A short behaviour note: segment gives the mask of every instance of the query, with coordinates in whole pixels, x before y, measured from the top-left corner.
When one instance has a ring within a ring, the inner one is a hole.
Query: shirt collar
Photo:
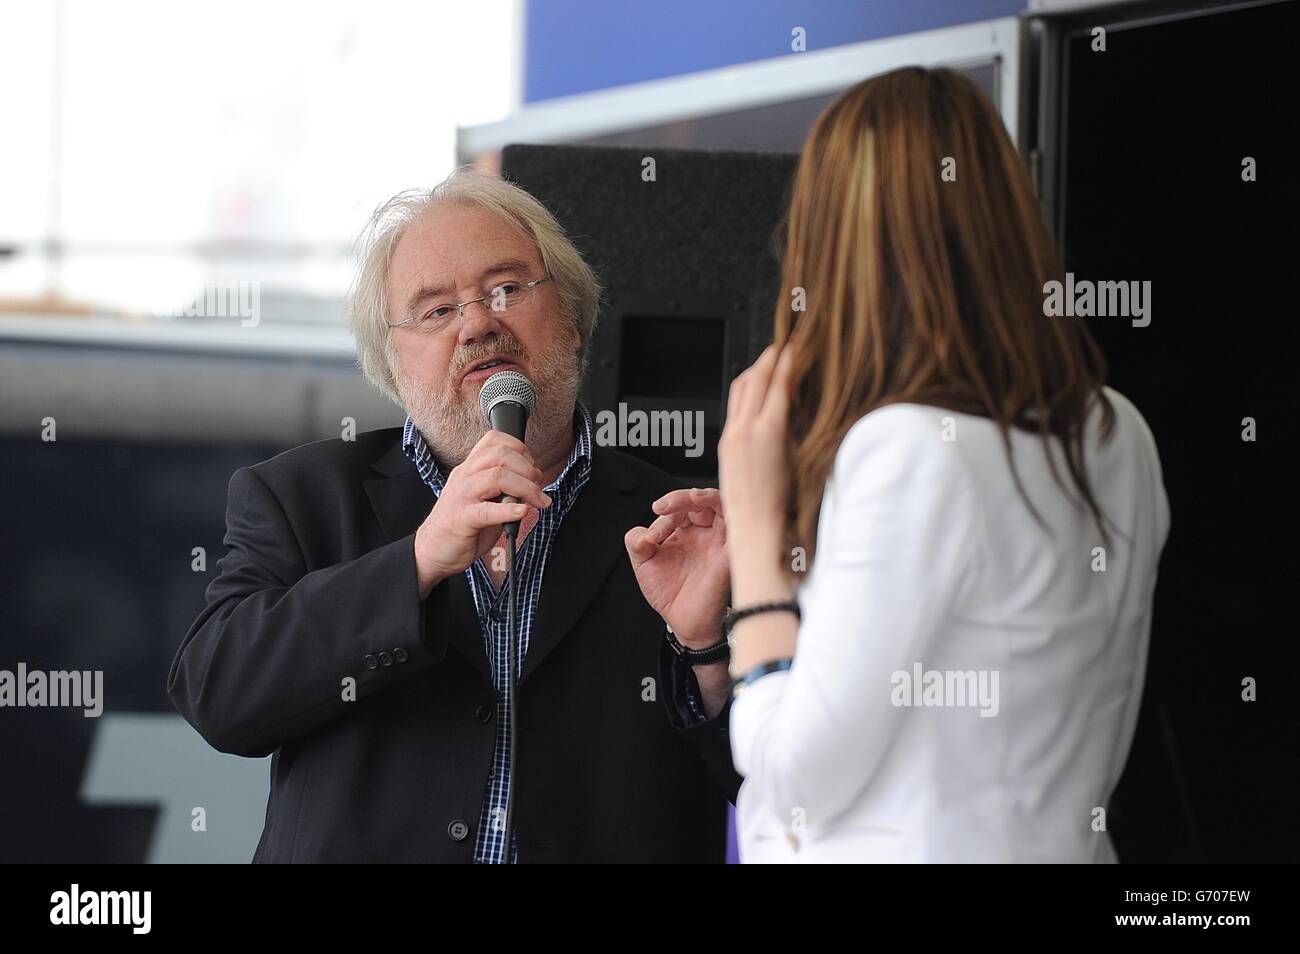
[[[583,484],[592,469],[593,425],[590,413],[581,401],[576,401],[574,414],[575,440],[566,465],[559,477],[545,489],[569,488],[575,480]],[[440,495],[445,485],[446,475],[408,413],[403,429],[402,449],[415,466],[421,478],[436,494]]]

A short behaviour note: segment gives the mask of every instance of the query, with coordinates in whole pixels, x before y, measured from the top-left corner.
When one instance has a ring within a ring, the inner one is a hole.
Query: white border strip
[[[820,50],[549,100],[533,104],[498,122],[457,128],[458,153],[465,158],[499,150],[510,143],[557,143],[807,97],[846,88],[863,79],[905,65],[971,66],[1001,60],[998,81],[1001,115],[1014,140],[1018,122],[1019,17],[1007,17]]]

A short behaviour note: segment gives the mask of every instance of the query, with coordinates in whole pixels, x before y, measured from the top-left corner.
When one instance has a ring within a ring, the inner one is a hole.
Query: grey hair
[[[598,279],[553,215],[532,194],[498,177],[477,173],[470,167],[460,167],[431,190],[411,189],[399,193],[377,207],[356,242],[359,268],[349,295],[348,312],[358,352],[358,364],[367,379],[400,407],[404,405],[397,392],[394,369],[396,355],[389,321],[388,277],[393,250],[414,221],[429,210],[446,205],[470,203],[499,216],[521,230],[537,247],[547,273],[552,277],[560,309],[576,328],[580,342],[580,374],[585,374],[591,342],[599,314],[601,289]]]

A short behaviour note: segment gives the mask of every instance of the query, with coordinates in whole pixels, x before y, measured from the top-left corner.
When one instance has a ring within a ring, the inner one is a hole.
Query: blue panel
[[[528,0],[525,43],[525,102],[529,102],[791,54],[791,29],[803,26],[809,51],[873,39],[1017,14],[1026,9],[1026,0],[746,0]]]

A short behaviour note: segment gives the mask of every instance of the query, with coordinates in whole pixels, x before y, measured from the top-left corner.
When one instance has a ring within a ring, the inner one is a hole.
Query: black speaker
[[[691,415],[704,426],[699,456],[687,456],[687,447],[638,444],[635,432],[620,447],[676,475],[704,484],[717,479],[716,447],[724,419],[728,385],[770,341],[779,282],[778,228],[784,216],[797,155],[609,147],[512,145],[503,150],[502,176],[530,192],[552,211],[604,283],[605,294],[582,397],[598,420],[625,421],[640,415]]]

